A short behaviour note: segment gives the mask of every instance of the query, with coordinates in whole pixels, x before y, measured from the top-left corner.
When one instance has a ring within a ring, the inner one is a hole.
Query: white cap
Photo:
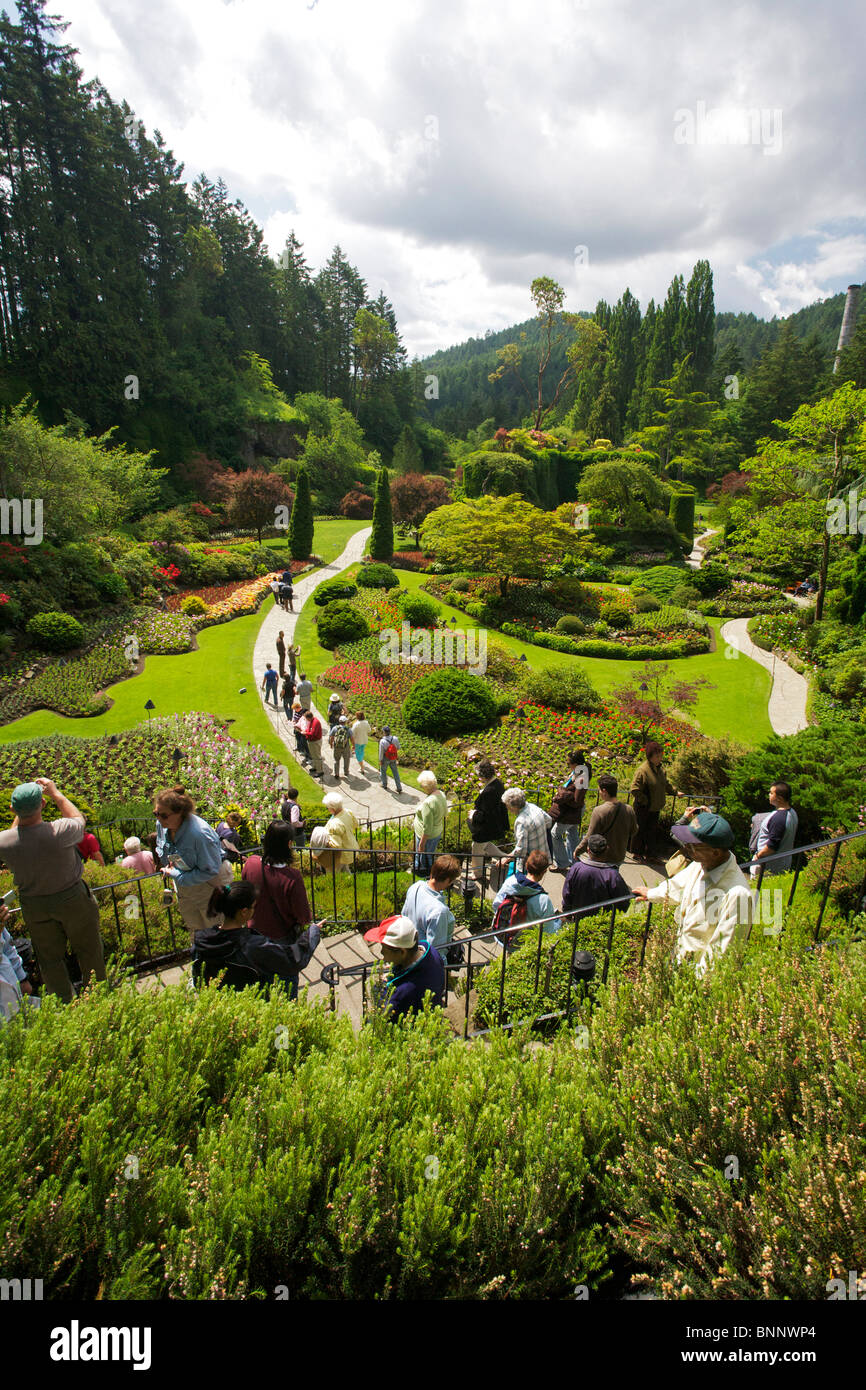
[[[365,934],[365,940],[376,942],[396,949],[405,950],[414,947],[418,941],[418,934],[415,924],[407,916],[398,915],[386,919],[377,926]]]

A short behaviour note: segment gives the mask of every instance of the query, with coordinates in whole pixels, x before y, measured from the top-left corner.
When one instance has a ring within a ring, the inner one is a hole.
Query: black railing
[[[505,994],[507,962],[513,958],[515,944],[532,932],[538,932],[534,992],[538,993],[545,928],[552,923],[556,937],[568,921],[573,921],[573,929],[566,1005],[564,1009],[536,1015],[530,1021],[534,1024],[571,1018],[575,978],[575,959],[579,949],[578,926],[580,921],[610,911],[600,982],[603,987],[607,984],[612,956],[617,915],[640,901],[632,893],[550,916],[508,929],[508,946],[503,943],[504,932],[489,930],[458,939],[465,952],[463,961],[446,965],[446,976],[464,974],[464,1038],[477,1037],[489,1032],[490,1028],[469,1030],[470,1000],[473,977],[493,963],[490,958],[477,960],[483,950],[501,946],[499,985],[496,1027],[510,1028],[523,1021],[506,1018]],[[842,846],[853,841],[866,839],[866,829],[744,862],[738,866],[751,877],[751,869],[755,867],[753,909],[757,907],[759,922],[762,915],[764,881],[768,874],[773,877],[773,864],[782,864],[784,873],[789,871],[789,861],[796,860],[793,879],[785,908],[791,908],[807,855],[832,847],[831,863],[822,892],[813,935],[814,943],[818,942]],[[335,964],[324,967],[320,978],[331,990],[331,1010],[336,1009],[336,988],[341,979],[361,978],[362,1008],[366,1014],[368,979],[382,970],[382,961],[374,961],[346,967]],[[654,902],[646,903],[638,967],[642,971],[645,960]],[[857,910],[866,912],[866,874],[865,870]],[[782,928],[764,925],[764,935],[778,936]],[[743,944],[750,940],[754,923],[753,912]]]

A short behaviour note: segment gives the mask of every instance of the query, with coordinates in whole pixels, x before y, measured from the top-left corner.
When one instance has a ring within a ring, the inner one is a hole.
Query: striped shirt
[[[553,823],[552,818],[543,809],[531,802],[527,803],[517,816],[514,823],[515,846],[514,857],[516,871],[524,871],[526,857],[535,850],[549,855],[547,832]]]

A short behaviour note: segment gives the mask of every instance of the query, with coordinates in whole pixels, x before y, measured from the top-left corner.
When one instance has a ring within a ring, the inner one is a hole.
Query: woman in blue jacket
[[[158,823],[156,847],[165,877],[174,881],[177,892],[178,908],[193,942],[195,931],[215,926],[214,919],[208,916],[208,907],[214,890],[232,882],[234,875],[231,864],[222,857],[221,841],[211,826],[194,812],[194,803],[180,786],[161,791],[155,798],[154,808]]]

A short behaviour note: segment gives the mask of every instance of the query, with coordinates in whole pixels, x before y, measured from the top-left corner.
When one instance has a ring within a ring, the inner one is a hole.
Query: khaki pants
[[[92,973],[97,980],[104,980],[106,976],[98,906],[87,884],[81,879],[78,884],[60,893],[38,897],[20,898],[22,915],[35,950],[46,990],[69,1002],[74,998],[73,989],[65,961],[67,946],[72,947],[81,968],[83,985],[87,984]]]
[[[217,875],[211,879],[199,884],[177,887],[177,899],[179,912],[190,933],[190,941],[194,943],[194,935],[196,931],[222,926],[223,913],[211,918],[207,914],[207,908],[214,889],[232,883],[234,876],[232,868],[228,861],[224,861]]]
[[[307,738],[307,747],[310,760],[312,764],[314,773],[319,774],[323,774],[322,745],[322,740],[320,739],[314,741]]]
[[[494,892],[499,890],[505,872],[499,865],[498,861],[503,855],[501,848],[492,842],[477,842],[473,840],[471,848],[473,857],[471,862],[472,872],[476,879],[480,881],[482,876],[482,865],[485,872],[485,882]]]

